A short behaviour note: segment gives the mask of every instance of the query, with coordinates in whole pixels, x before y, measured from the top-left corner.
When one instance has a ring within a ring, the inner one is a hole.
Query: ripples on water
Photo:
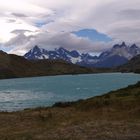
[[[70,101],[92,97],[98,95],[100,95],[104,93],[124,87],[130,84],[133,84],[140,80],[140,75],[136,74],[131,74],[133,73],[128,74],[114,73],[115,74],[112,73],[108,74],[98,74],[86,75],[64,76],[48,77],[26,78],[16,79],[0,80],[0,110],[3,111],[14,111],[21,110],[27,108],[32,108],[42,106],[49,106],[59,101]]]

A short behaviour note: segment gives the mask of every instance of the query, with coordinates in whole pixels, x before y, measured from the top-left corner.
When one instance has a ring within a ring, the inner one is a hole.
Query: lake
[[[135,83],[140,80],[140,75],[138,74],[128,73],[124,74],[120,73],[109,73],[105,74],[101,74],[79,75],[74,75],[56,76],[40,77],[30,78],[8,79],[4,80],[0,80],[0,111],[13,111],[22,110],[26,108],[31,108],[49,106],[53,105],[55,102],[62,101],[73,101],[81,99],[84,99],[98,95],[101,95],[110,91],[113,90],[119,89]]]

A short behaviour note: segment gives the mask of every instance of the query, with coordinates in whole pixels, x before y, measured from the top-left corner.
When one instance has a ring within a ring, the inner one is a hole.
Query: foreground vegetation
[[[56,103],[53,107],[47,108],[28,109],[20,112],[14,112],[10,113],[6,112],[0,112],[0,140],[140,140],[140,82],[135,85],[130,86],[126,88],[111,92],[102,96],[91,98],[86,100],[82,100],[75,102],[60,103]]]

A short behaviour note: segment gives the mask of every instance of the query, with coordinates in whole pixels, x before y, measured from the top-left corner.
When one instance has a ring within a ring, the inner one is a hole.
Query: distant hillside
[[[92,69],[83,67],[68,63],[64,61],[60,60],[28,60],[23,57],[14,55],[8,54],[2,51],[0,51],[0,79],[6,78],[10,78],[27,77],[40,76],[55,75],[72,74],[81,74],[101,72],[105,71],[105,68],[104,70],[100,69]]]
[[[137,56],[133,58],[127,63],[119,67],[118,66],[118,71],[125,72],[131,72],[140,73],[140,55]]]

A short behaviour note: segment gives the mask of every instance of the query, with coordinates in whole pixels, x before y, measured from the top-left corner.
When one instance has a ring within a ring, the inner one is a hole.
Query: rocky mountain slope
[[[70,63],[77,64],[81,66],[92,67],[102,67],[109,68],[114,67],[127,63],[130,59],[139,54],[140,54],[140,48],[134,44],[131,46],[127,46],[124,41],[121,45],[117,44],[112,47],[111,49],[104,52],[99,55],[101,56],[92,56],[91,54],[87,53],[79,53],[77,50],[69,51],[68,50],[61,47],[57,49],[49,51],[44,49],[42,49],[37,46],[36,46],[24,55],[24,57],[30,60],[46,59],[57,60],[59,59],[64,60]]]
[[[56,75],[71,74],[81,74],[102,72],[107,71],[104,69],[93,69],[87,68],[69,63],[66,62],[62,60],[28,60],[23,57],[6,53],[2,51],[0,51],[0,79],[9,78],[29,77],[38,76]]]
[[[137,56],[133,58],[129,61],[127,61],[129,62],[125,64],[119,67],[118,66],[118,71],[127,72],[131,72],[140,73],[140,55],[137,55]]]

